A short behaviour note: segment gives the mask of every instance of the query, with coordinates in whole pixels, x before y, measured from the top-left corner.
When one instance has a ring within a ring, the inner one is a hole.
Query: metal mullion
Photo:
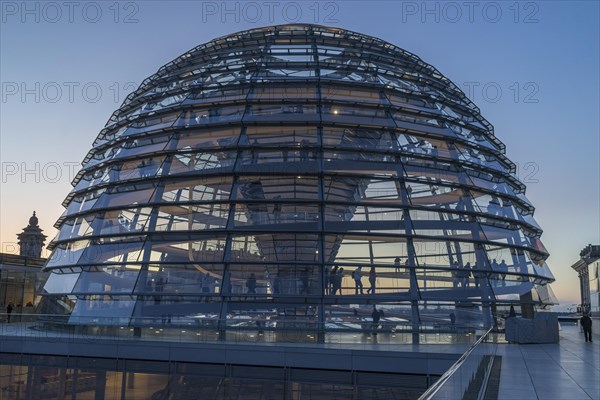
[[[315,72],[317,80],[317,99],[318,114],[317,139],[318,157],[317,155],[318,167],[317,171],[318,177],[318,193],[319,215],[319,224],[318,229],[320,232],[318,236],[319,244],[319,265],[320,289],[319,303],[318,324],[318,342],[323,343],[325,340],[325,305],[324,300],[328,283],[325,279],[325,253],[326,249],[325,242],[325,211],[324,188],[324,174],[323,145],[322,110],[322,90],[320,68],[320,60],[317,45],[313,38],[312,48],[313,52],[313,58],[315,65]]]

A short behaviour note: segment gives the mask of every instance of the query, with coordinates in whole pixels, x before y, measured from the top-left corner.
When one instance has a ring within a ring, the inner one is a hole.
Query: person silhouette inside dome
[[[246,282],[247,292],[247,293],[252,294],[256,294],[256,287],[257,283],[256,278],[254,273],[251,273]]]

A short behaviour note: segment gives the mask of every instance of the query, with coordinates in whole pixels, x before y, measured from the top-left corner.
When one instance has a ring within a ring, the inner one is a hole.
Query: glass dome
[[[386,308],[413,325],[435,320],[426,304],[476,309],[482,324],[489,325],[494,304],[549,304],[553,301],[548,283],[554,280],[544,260],[549,256],[540,239],[542,231],[532,217],[534,209],[524,194],[525,187],[515,174],[515,165],[505,155],[505,147],[478,109],[455,84],[415,55],[376,38],[336,28],[308,25],[285,25],[250,30],[222,37],[194,48],[159,69],[125,100],[98,135],[63,205],[67,209],[55,225],[60,231],[49,246],[54,251],[45,268],[52,272],[45,286],[45,310],[67,314],[69,323],[99,322],[143,326],[149,319],[171,324],[202,320],[224,331],[244,323],[274,330],[294,321],[323,330],[346,329],[345,312],[369,316],[372,305]]]

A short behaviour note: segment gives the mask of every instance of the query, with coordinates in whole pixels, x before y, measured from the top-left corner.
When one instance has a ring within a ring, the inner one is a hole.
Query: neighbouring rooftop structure
[[[533,217],[534,210],[501,141],[476,107],[455,84],[417,56],[377,38],[340,29],[311,25],[284,25],[239,32],[200,45],[160,68],[126,99],[98,135],[73,182],[74,187],[63,203],[66,210],[55,225],[59,232],[52,242],[42,312],[61,313],[67,325],[108,324],[140,329],[159,324],[201,324],[215,329],[223,337],[242,327],[272,332],[299,330],[310,332],[303,340],[323,341],[328,333],[363,329],[374,307],[385,310],[385,319],[396,329],[403,323],[415,333],[426,324],[456,324],[491,327],[497,304],[516,305],[528,310],[555,302],[549,285],[554,279],[546,263],[548,253],[540,240],[542,231]]]
[[[41,258],[44,243],[47,236],[42,233],[43,231],[38,225],[38,219],[34,210],[32,217],[30,217],[28,226],[25,227],[21,233],[17,234],[18,239],[18,243],[20,247],[20,255],[26,257]]]
[[[580,285],[580,296],[581,300],[577,307],[579,313],[590,313],[594,316],[600,316],[600,245],[592,245],[590,244],[580,251],[580,259],[571,266],[578,274]]]
[[[42,268],[47,260],[41,257],[41,251],[46,237],[38,225],[38,220],[34,212],[27,227],[23,228],[23,232],[17,235],[20,247],[20,254],[0,253],[0,322],[9,320],[7,310],[10,306],[12,313],[12,323],[22,320],[20,314],[33,314],[35,305],[40,301],[40,293],[49,273],[43,272]]]

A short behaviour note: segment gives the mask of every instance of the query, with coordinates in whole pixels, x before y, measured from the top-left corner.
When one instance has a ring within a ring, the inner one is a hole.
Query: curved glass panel
[[[380,40],[344,30],[310,25],[285,25],[241,32],[197,47],[148,77],[112,116],[94,142],[64,204],[67,210],[60,219],[60,231],[52,243],[53,254],[45,267],[53,272],[45,287],[47,297],[72,310],[70,323],[185,324],[204,323],[226,335],[228,330],[288,331],[295,328],[353,332],[364,330],[374,304],[388,309],[384,326],[395,329],[421,322],[419,315],[433,315],[431,304],[450,305],[464,323],[484,324],[491,304],[530,297],[535,304],[548,304],[553,298],[547,286],[554,279],[545,262],[548,254],[540,240],[541,230],[533,218],[533,209],[491,125],[480,115],[479,110],[453,83],[416,56]]]

